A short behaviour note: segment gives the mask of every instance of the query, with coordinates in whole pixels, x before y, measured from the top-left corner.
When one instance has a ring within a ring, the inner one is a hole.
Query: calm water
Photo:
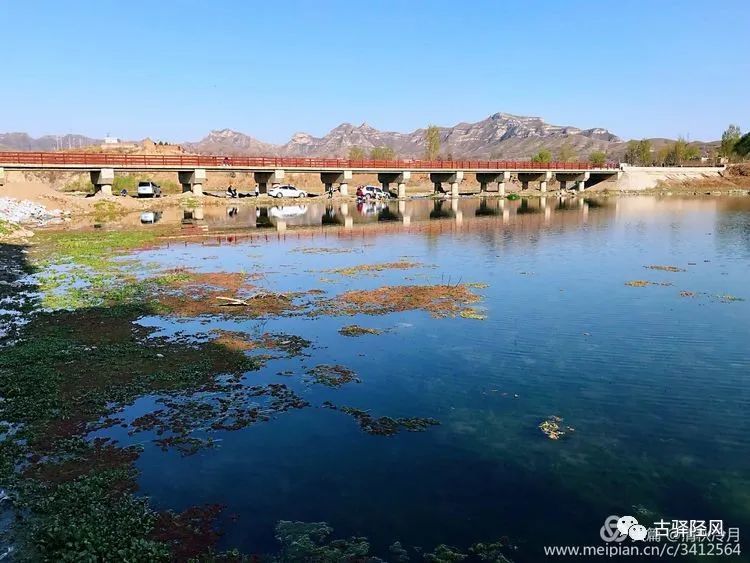
[[[750,202],[746,199],[657,199],[642,197],[587,202],[463,200],[457,203],[424,201],[369,209],[334,209],[318,203],[296,208],[205,208],[199,218],[162,216],[162,220],[206,225],[206,229],[275,227],[282,217],[290,229],[285,237],[242,239],[216,245],[210,238],[139,252],[140,261],[201,271],[263,272],[265,286],[276,291],[321,289],[332,295],[358,287],[363,291],[383,285],[482,282],[480,309],[487,319],[436,319],[421,311],[368,317],[300,317],[245,320],[145,318],[141,323],[159,328],[159,334],[202,334],[211,328],[296,334],[314,342],[309,357],[275,360],[246,378],[251,383],[285,382],[313,406],[280,414],[270,422],[218,435],[221,447],[184,457],[148,444],[138,463],[141,490],[160,508],[182,509],[200,503],[221,503],[240,518],[226,518],[222,546],[253,552],[275,551],[274,524],[281,519],[329,522],[339,536],[366,535],[382,556],[394,540],[430,549],[441,542],[461,547],[506,536],[517,546],[516,561],[540,561],[544,544],[601,544],[599,529],[607,515],[649,511],[642,519],[720,519],[750,535],[750,303],[721,296],[750,299]],[[351,417],[319,406],[325,400],[369,410],[373,415],[434,417],[442,423],[423,432],[384,437],[365,434]],[[321,363],[341,364],[355,370],[362,381],[331,389],[303,382],[304,370]],[[403,259],[418,263],[419,268],[346,278],[320,270]],[[562,441],[547,440],[536,426],[549,415],[560,415],[576,432]],[[353,216],[353,233],[335,227],[326,235],[294,237],[293,225],[345,224],[345,216]],[[387,330],[381,335],[347,339],[336,331],[349,323]],[[399,227],[406,215],[411,227],[358,231],[357,224],[388,221]],[[136,416],[154,404],[146,397],[124,411],[126,418]],[[625,282],[639,279],[673,284],[630,288]],[[643,269],[652,264],[678,266],[682,273]],[[299,250],[320,247],[348,252],[307,253]],[[134,438],[108,431],[126,443]]]

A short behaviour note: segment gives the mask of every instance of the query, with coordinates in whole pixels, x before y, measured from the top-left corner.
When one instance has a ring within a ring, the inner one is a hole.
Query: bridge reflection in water
[[[120,218],[99,226],[104,227],[123,227],[139,225],[143,228],[162,228],[169,231],[171,227],[185,235],[226,234],[236,232],[252,236],[253,232],[300,234],[331,233],[375,233],[389,231],[414,230],[492,229],[502,227],[526,230],[543,228],[554,229],[576,228],[589,223],[594,224],[615,217],[622,202],[619,198],[548,197],[513,200],[492,197],[488,198],[435,199],[429,198],[406,201],[355,203],[308,202],[292,205],[205,205],[187,209],[172,207],[159,208],[157,201],[152,209]],[[85,228],[94,224],[79,223],[73,226]]]

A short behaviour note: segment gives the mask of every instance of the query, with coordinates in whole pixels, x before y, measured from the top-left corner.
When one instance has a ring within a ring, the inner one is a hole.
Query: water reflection
[[[240,204],[222,205],[206,204],[186,209],[170,207],[145,211],[111,220],[105,226],[121,226],[152,225],[158,222],[161,226],[190,227],[200,226],[202,230],[215,231],[243,229],[274,229],[280,231],[314,227],[335,227],[347,229],[385,224],[393,226],[444,222],[467,227],[486,225],[489,221],[507,225],[529,225],[529,220],[540,226],[565,225],[589,221],[589,210],[594,211],[592,220],[604,220],[617,214],[622,202],[616,198],[526,198],[511,200],[495,197],[480,198],[439,199],[427,198],[410,200],[372,201],[354,203],[310,202],[288,205],[266,205]],[[88,228],[87,218],[79,218],[75,226]]]

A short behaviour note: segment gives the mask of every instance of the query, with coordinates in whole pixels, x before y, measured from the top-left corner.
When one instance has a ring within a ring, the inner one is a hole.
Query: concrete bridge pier
[[[539,182],[539,188],[541,192],[547,192],[547,184],[552,178],[552,171],[542,171],[540,172],[519,173],[518,178],[522,185],[522,189],[524,190],[528,189],[530,182]]]
[[[510,172],[504,171],[505,172],[491,173],[476,173],[476,178],[480,186],[480,191],[483,192],[487,191],[487,185],[492,183],[497,182],[498,186],[498,195],[503,196],[505,195],[505,183],[510,180]]]
[[[334,183],[339,183],[339,191],[342,196],[348,196],[348,182],[352,179],[353,175],[351,170],[342,170],[344,171],[330,172],[323,172],[320,174],[321,182],[325,185],[326,191],[330,191]]]
[[[446,182],[450,184],[450,191],[451,197],[455,198],[459,196],[459,185],[464,177],[464,171],[453,171],[451,172],[438,172],[430,173],[430,180],[434,183],[436,193],[442,192],[442,183]]]
[[[193,170],[178,171],[178,175],[179,181],[182,186],[183,193],[191,192],[197,196],[203,196],[203,187],[206,182],[206,173],[205,169],[195,169]]]
[[[105,168],[100,170],[92,171],[90,173],[91,182],[95,187],[95,192],[103,196],[112,196],[112,186],[114,182],[114,169],[110,168]]]
[[[258,171],[254,172],[254,180],[258,185],[260,194],[267,194],[268,190],[268,185],[271,184],[271,188],[276,187],[283,182],[285,175],[285,171],[278,169],[271,171]]]
[[[558,172],[555,176],[560,185],[560,190],[567,190],[569,182],[573,184],[575,189],[579,191],[584,191],[585,183],[590,177],[590,172],[584,172],[568,173]]]
[[[406,197],[406,181],[410,179],[411,171],[403,171],[401,172],[396,172],[378,173],[378,180],[381,184],[384,190],[390,192],[390,183],[397,183],[397,195],[400,200]]]

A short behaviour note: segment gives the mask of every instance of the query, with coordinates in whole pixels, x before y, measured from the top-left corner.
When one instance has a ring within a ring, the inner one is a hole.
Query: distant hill
[[[12,133],[0,133],[0,150],[13,151],[49,151],[80,148],[101,144],[103,140],[90,138],[82,135],[70,134],[60,136],[52,135],[48,135],[38,138],[34,138],[26,133],[18,132]]]
[[[560,126],[548,124],[538,117],[526,117],[497,113],[477,123],[460,123],[452,127],[440,127],[441,155],[459,158],[528,158],[543,147],[554,152],[566,145],[583,158],[595,150],[606,150],[611,144],[621,142],[617,136],[603,128],[581,129],[570,126]],[[425,129],[418,129],[409,133],[381,131],[365,123],[357,126],[344,122],[322,137],[316,137],[304,132],[296,133],[285,145],[273,145],[232,130],[213,131],[205,138],[197,142],[182,144],[186,149],[203,154],[227,154],[346,157],[352,147],[360,147],[367,152],[376,147],[390,147],[399,158],[421,158],[425,152]]]

